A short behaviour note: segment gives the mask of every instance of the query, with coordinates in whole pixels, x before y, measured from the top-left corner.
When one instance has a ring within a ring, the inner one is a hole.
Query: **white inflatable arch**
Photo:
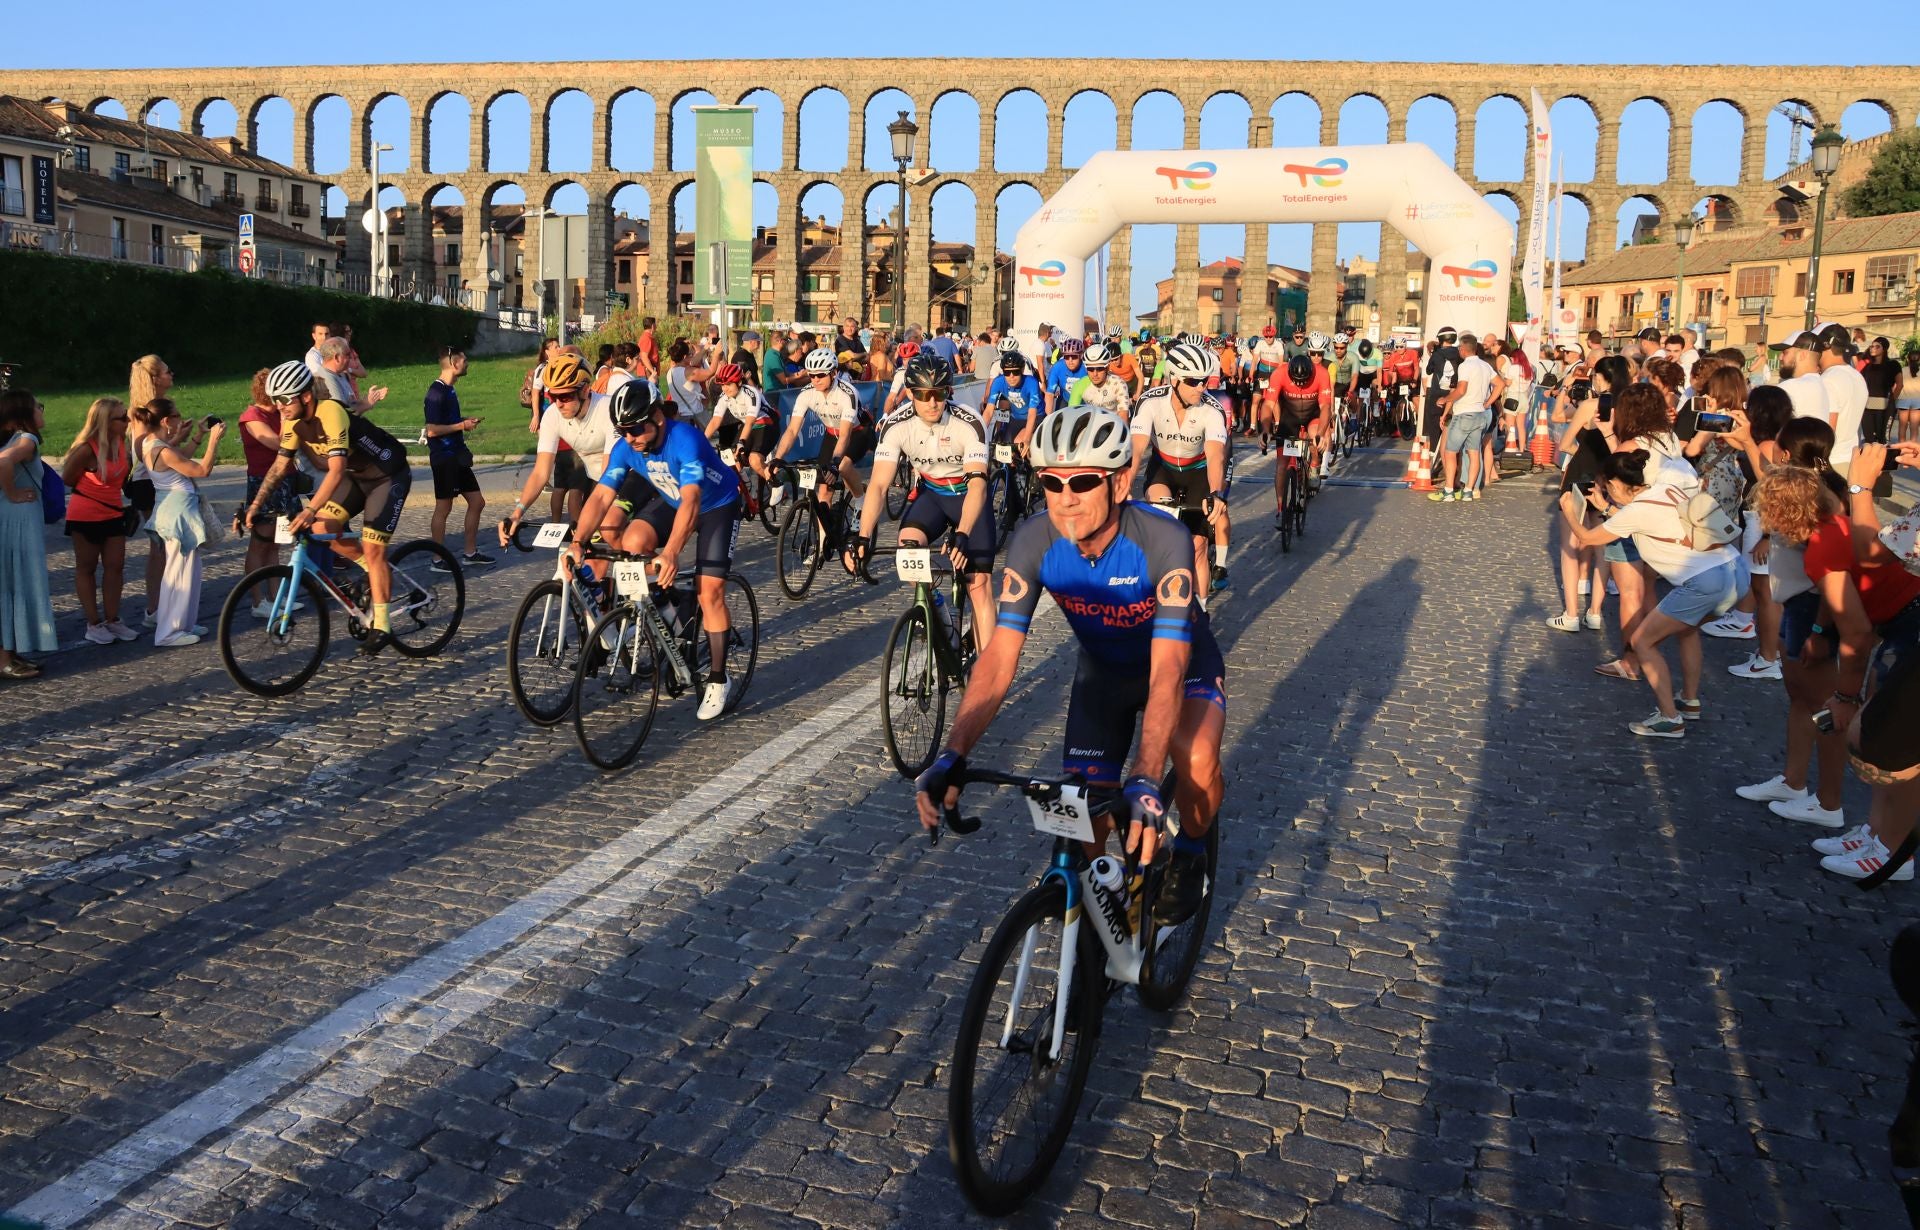
[[[1019,231],[1015,242],[1014,329],[1026,351],[1035,352],[1039,324],[1052,322],[1077,336],[1085,311],[1085,264],[1124,225],[1140,223],[1250,223],[1382,221],[1432,259],[1421,326],[1429,334],[1443,324],[1478,334],[1505,334],[1514,228],[1423,143],[1344,147],[1199,151],[1108,151],[1095,154]]]

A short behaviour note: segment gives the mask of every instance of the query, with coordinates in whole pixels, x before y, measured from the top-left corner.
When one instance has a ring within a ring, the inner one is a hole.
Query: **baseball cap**
[[[1792,348],[1803,348],[1815,351],[1822,349],[1822,343],[1820,337],[1812,331],[1800,330],[1790,335],[1784,342],[1770,344],[1768,348],[1774,351],[1781,351]]]
[[[1855,350],[1850,331],[1844,326],[1837,323],[1828,323],[1819,327],[1815,335],[1823,348],[1844,358],[1851,357]]]
[[[743,343],[753,341],[760,341],[762,336],[756,331],[747,331],[742,334],[741,340]]]
[[[1636,336],[1636,340],[1646,340],[1661,341],[1661,335],[1657,329],[1650,326],[1641,330]]]

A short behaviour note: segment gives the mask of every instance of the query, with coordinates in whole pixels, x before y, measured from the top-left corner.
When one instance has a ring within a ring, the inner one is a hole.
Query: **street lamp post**
[[[1812,166],[1819,183],[1814,234],[1809,266],[1805,310],[1804,329],[1813,330],[1816,319],[1816,309],[1824,226],[1825,201],[1831,178],[1837,169],[1844,138],[1832,125],[1825,125],[1812,139]]]
[[[899,221],[894,244],[893,330],[896,338],[904,338],[905,287],[907,212],[906,185],[906,171],[913,158],[918,127],[904,110],[898,112],[898,119],[888,126],[893,157],[898,167]]]
[[[375,227],[373,233],[375,252],[370,267],[373,283],[371,294],[381,295],[387,282],[387,249],[385,212],[380,203],[380,155],[384,152],[393,152],[394,145],[376,142],[371,145],[372,179],[371,203],[375,220]]]
[[[1673,309],[1671,315],[1673,324],[1684,326],[1684,263],[1686,251],[1694,236],[1695,220],[1690,212],[1677,219],[1674,226],[1674,235],[1678,250],[1678,258]]]

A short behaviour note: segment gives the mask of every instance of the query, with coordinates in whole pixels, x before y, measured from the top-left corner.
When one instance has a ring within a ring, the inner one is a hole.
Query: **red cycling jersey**
[[[1303,422],[1318,417],[1323,410],[1331,408],[1333,395],[1328,369],[1317,364],[1311,381],[1303,386],[1294,384],[1285,368],[1274,370],[1268,385],[1268,395],[1277,400],[1284,419],[1294,422]]]
[[[1396,382],[1414,383],[1417,379],[1420,369],[1420,356],[1416,350],[1403,348],[1395,351],[1388,361],[1385,369],[1391,374],[1390,379]]]

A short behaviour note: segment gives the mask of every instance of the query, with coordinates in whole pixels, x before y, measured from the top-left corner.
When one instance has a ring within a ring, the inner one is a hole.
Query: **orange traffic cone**
[[[1516,454],[1520,449],[1520,444],[1518,432],[1518,424],[1516,420],[1509,420],[1504,451]]]
[[[1530,442],[1531,461],[1536,469],[1548,469],[1554,466],[1557,454],[1557,447],[1548,430],[1547,416],[1544,412],[1537,415],[1534,433]]]
[[[1405,479],[1408,489],[1415,492],[1428,492],[1434,489],[1431,477],[1431,461],[1426,440],[1421,436],[1415,440],[1409,455],[1408,468]]]

